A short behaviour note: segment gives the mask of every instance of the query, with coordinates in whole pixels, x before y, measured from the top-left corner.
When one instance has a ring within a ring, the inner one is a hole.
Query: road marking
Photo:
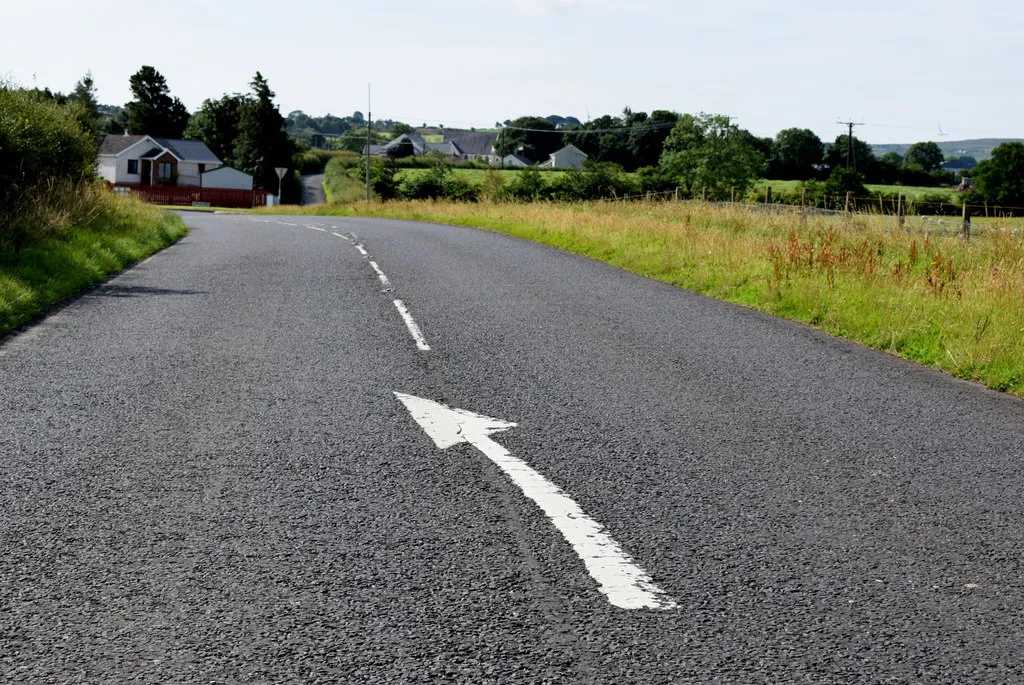
[[[358,251],[365,257],[369,256],[367,251],[365,249],[361,244],[356,244],[355,246]]]
[[[298,225],[298,224],[283,222],[278,221],[277,224],[295,227],[299,226]]]
[[[317,227],[315,226],[308,225],[305,227],[321,232],[326,232],[326,229]]]
[[[610,603],[618,608],[669,610],[677,607],[676,602],[654,583],[653,579],[606,533],[604,527],[591,518],[559,488],[522,460],[514,456],[499,444],[490,439],[489,435],[514,428],[517,424],[458,409],[418,397],[395,392],[395,396],[404,404],[412,416],[439,448],[444,449],[463,442],[471,443],[494,463],[532,500],[537,504],[573,548]]]
[[[371,267],[374,269],[383,285],[387,288],[392,288],[392,284],[384,273],[379,267],[373,260],[368,260]]]
[[[332,231],[331,234],[335,236],[346,240],[350,240],[347,236],[340,234],[336,232]]]
[[[396,308],[402,317],[419,350],[424,351],[430,351],[430,348],[425,339],[421,330],[412,317],[409,311],[401,300],[397,299],[393,301]]]

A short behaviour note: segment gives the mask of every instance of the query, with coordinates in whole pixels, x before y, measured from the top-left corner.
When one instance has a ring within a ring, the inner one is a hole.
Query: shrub
[[[94,180],[97,146],[89,133],[82,128],[73,108],[46,99],[33,92],[0,87],[0,250],[13,248],[16,253],[27,240],[61,229],[63,223],[41,220],[33,207],[55,193],[65,194],[68,185]]]

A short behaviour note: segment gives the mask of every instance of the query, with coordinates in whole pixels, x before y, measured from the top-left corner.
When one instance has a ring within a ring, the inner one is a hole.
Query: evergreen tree
[[[186,139],[199,140],[205,143],[215,155],[227,164],[231,164],[235,156],[235,150],[244,110],[253,103],[249,95],[235,94],[226,94],[219,99],[214,100],[208,99],[204,101],[202,106],[190,119],[184,133]]]
[[[103,126],[103,116],[100,111],[98,102],[96,98],[96,91],[91,72],[87,72],[84,77],[77,82],[73,91],[68,97],[68,101],[75,107],[77,117],[86,131],[95,136],[101,133]]]
[[[171,97],[165,78],[152,66],[144,66],[130,77],[131,90],[135,99],[125,105],[122,124],[131,134],[147,134],[155,137],[172,138],[181,138],[189,119],[189,112],[179,99]]]
[[[234,166],[253,175],[256,187],[276,193],[279,181],[274,167],[292,167],[292,155],[296,152],[295,144],[285,132],[285,120],[273,100],[275,93],[271,91],[265,78],[258,71],[251,83],[253,95],[242,109],[234,152]]]

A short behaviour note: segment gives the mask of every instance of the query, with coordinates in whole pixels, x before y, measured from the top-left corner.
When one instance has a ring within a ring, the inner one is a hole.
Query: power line
[[[848,169],[851,168],[851,157],[853,161],[853,170],[856,171],[856,159],[853,153],[853,126],[865,126],[864,122],[854,122],[850,121],[846,122],[840,121],[836,121],[839,124],[848,126],[848,145],[846,163]]]

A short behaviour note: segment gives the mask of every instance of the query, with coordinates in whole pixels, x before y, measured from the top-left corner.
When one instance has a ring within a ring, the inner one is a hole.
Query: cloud
[[[518,13],[528,16],[535,17],[544,17],[556,13],[564,13],[580,8],[583,0],[515,0],[512,4]]]

